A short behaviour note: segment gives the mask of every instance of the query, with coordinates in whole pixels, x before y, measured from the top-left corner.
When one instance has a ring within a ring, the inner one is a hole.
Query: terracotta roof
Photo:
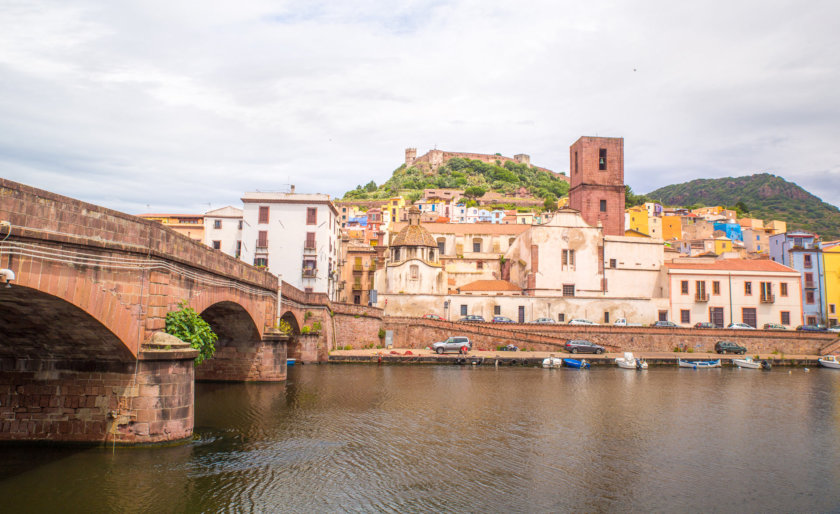
[[[464,285],[458,288],[460,292],[483,291],[509,291],[522,292],[521,288],[510,282],[503,280],[479,280]]]
[[[431,235],[428,230],[418,225],[410,225],[403,227],[390,243],[390,246],[420,246],[437,247],[437,243]]]
[[[781,264],[777,262],[765,259],[756,260],[732,259],[726,259],[708,263],[666,263],[665,266],[670,269],[712,270],[731,271],[753,271],[776,272],[788,272],[799,273],[794,269]]]
[[[474,234],[481,235],[506,234],[515,236],[521,234],[531,227],[531,225],[521,224],[502,224],[480,223],[421,223],[422,227],[435,234]],[[407,225],[404,221],[392,225],[394,231],[400,231]]]

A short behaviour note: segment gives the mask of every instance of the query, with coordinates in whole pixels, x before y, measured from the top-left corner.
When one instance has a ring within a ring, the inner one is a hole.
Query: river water
[[[163,448],[109,449],[0,448],[0,496],[4,512],[430,512],[683,511],[701,512],[840,511],[840,372],[821,369],[775,369],[771,372],[731,369],[699,370],[658,367],[642,372],[600,367],[589,370],[436,366],[310,365],[291,368],[288,382],[280,384],[198,384],[196,396],[196,438],[188,444]]]

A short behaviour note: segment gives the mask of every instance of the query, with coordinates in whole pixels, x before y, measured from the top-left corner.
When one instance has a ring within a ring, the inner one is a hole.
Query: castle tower
[[[531,165],[530,160],[530,156],[527,154],[517,154],[515,155],[514,156],[514,160],[518,163],[527,165],[530,169]]]
[[[623,138],[581,137],[570,148],[570,180],[569,207],[580,211],[583,218],[589,225],[596,226],[601,222],[605,235],[624,235],[624,213],[625,199]]]
[[[405,148],[405,163],[407,167],[412,165],[416,161],[417,148]]]

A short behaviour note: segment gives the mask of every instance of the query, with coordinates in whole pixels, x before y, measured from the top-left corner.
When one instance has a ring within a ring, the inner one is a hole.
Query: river
[[[286,384],[197,384],[195,439],[185,445],[151,448],[94,448],[0,447],[0,494],[5,512],[402,512],[715,511],[719,512],[840,511],[840,372],[821,369],[775,369],[770,372],[733,369],[692,370],[658,366],[642,372],[600,367],[587,371],[508,367],[340,365],[293,366]]]

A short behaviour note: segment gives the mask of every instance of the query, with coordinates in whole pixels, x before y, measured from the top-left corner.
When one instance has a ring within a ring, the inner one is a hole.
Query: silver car
[[[459,336],[453,336],[442,342],[437,342],[432,345],[432,349],[438,354],[442,354],[445,352],[452,352],[467,353],[471,348],[471,343],[467,337]]]
[[[584,319],[571,319],[568,323],[568,325],[587,325],[591,326],[598,325],[597,323]]]

